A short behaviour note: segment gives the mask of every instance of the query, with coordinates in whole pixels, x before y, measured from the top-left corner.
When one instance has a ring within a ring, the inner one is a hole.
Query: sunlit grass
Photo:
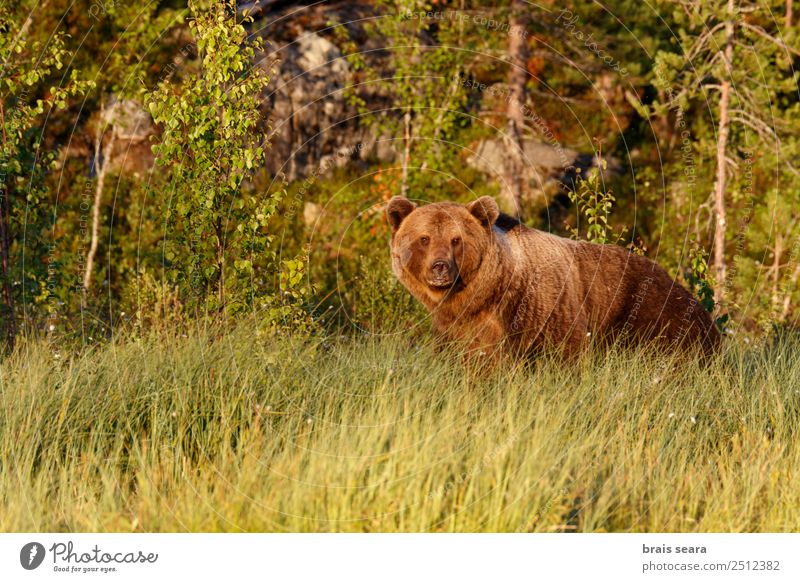
[[[797,431],[800,408],[800,345],[788,343],[770,347],[732,348],[705,369],[692,362],[664,362],[642,353],[598,354],[568,366],[549,359],[486,376],[465,371],[457,360],[401,337],[299,341],[256,337],[250,330],[241,329],[213,338],[210,334],[120,341],[78,355],[56,354],[44,343],[29,343],[0,365],[0,531],[788,531],[800,524],[800,450]]]

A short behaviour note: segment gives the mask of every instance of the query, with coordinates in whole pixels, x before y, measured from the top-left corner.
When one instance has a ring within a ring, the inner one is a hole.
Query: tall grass
[[[78,354],[57,354],[43,342],[24,345],[0,367],[0,531],[22,531],[783,531],[796,530],[800,521],[800,452],[797,429],[800,410],[800,345],[790,342],[750,349],[732,348],[705,369],[689,361],[663,361],[641,352],[595,354],[569,365],[546,359],[491,374],[475,375],[451,357],[397,336],[305,342],[283,338],[265,339],[244,328],[220,335],[199,331],[194,336],[123,340]]]

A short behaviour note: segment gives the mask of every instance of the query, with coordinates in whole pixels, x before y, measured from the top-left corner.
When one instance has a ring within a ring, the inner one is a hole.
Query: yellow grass
[[[643,353],[595,354],[567,367],[549,358],[480,378],[465,372],[456,359],[401,337],[306,341],[259,337],[244,327],[215,337],[201,331],[188,338],[160,336],[145,340],[122,340],[78,354],[59,353],[42,343],[28,343],[0,366],[0,530],[5,531],[744,531],[794,531],[800,522],[800,451],[798,433],[800,402],[800,345],[788,342],[745,348],[732,348],[705,369],[690,362],[668,362]]]

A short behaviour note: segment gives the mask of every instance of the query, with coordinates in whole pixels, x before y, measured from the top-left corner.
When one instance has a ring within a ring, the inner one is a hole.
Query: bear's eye
[[[426,246],[428,245],[429,241],[430,240],[428,236],[422,236],[420,239],[420,241],[421,245]]]
[[[461,238],[459,237],[454,237],[451,242],[452,246],[456,246],[460,244],[461,242]]]

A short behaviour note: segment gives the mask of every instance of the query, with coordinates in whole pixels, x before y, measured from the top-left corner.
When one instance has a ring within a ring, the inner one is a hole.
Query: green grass
[[[44,343],[29,342],[0,365],[0,531],[21,531],[781,531],[796,530],[800,521],[800,456],[798,429],[800,410],[800,345],[788,342],[768,348],[728,348],[727,353],[704,369],[691,362],[665,362],[641,353],[596,354],[568,366],[549,360],[488,376],[468,373],[455,359],[398,337],[304,342],[262,337],[242,328],[217,336],[207,334],[120,341],[78,354],[58,354]]]

